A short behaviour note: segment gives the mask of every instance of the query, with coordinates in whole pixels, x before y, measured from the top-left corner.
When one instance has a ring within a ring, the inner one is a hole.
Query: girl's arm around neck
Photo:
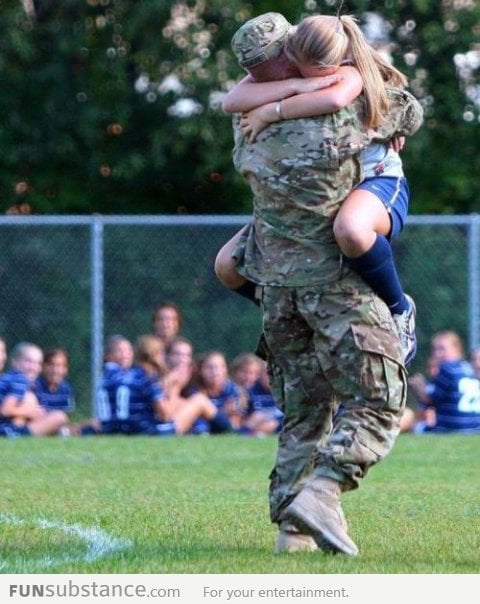
[[[251,76],[247,76],[237,84],[227,93],[222,102],[222,107],[225,112],[232,113],[240,113],[247,112],[257,107],[270,103],[305,93],[317,91],[334,85],[342,80],[344,76],[340,73],[323,77],[301,78],[290,78],[283,80],[277,80],[265,82],[255,82]]]
[[[349,105],[363,92],[363,82],[361,76],[355,68],[349,67],[340,67],[334,75],[316,79],[326,80],[330,78],[337,78],[334,82],[326,88],[300,93],[280,101],[272,102],[256,108],[242,116],[241,125],[244,134],[250,142],[254,142],[259,133],[270,124],[281,120],[314,117],[321,115],[333,113]],[[302,81],[307,83],[310,79]]]
[[[282,115],[283,119],[291,119],[311,117],[335,112],[351,104],[363,91],[363,82],[359,73],[355,68],[345,66],[338,69],[335,75],[339,78],[333,85],[325,88],[299,94],[286,99],[282,103]]]

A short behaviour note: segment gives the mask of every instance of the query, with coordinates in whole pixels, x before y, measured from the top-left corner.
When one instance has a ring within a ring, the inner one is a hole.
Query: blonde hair
[[[263,364],[261,359],[253,353],[248,352],[244,352],[237,355],[233,360],[230,365],[230,371],[235,372],[247,366],[255,364],[259,368],[261,368]]]
[[[160,377],[166,372],[165,361],[158,361],[158,353],[165,354],[165,346],[163,342],[159,337],[152,335],[142,335],[137,338],[135,349],[135,357],[136,363],[148,370],[156,372]]]
[[[389,109],[389,102],[385,84],[404,88],[407,84],[406,77],[383,58],[381,54],[370,45],[353,17],[349,16],[338,17],[323,15],[315,15],[303,19],[292,31],[288,37],[285,49],[287,55],[296,65],[334,66],[338,67],[342,64],[350,64],[358,69],[363,81],[366,110],[365,121],[368,128],[376,128],[383,122]]]

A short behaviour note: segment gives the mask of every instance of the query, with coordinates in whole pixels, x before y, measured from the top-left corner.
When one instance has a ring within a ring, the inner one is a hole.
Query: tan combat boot
[[[279,531],[275,546],[274,553],[282,553],[284,552],[293,553],[301,551],[317,551],[318,547],[312,536],[305,534],[301,534],[296,527],[286,522],[281,522],[279,526]]]
[[[324,550],[338,552],[353,556],[358,556],[358,549],[356,545],[350,538],[347,532],[348,528],[340,502],[341,487],[339,483],[328,478],[319,477],[309,481],[282,514],[282,519],[296,526],[300,533],[309,534],[313,537],[318,547]]]

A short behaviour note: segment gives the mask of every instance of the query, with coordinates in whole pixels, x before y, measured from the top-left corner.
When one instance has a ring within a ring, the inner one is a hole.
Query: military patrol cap
[[[269,12],[251,19],[241,26],[232,39],[232,48],[241,66],[248,69],[264,62],[278,55],[282,49],[291,25],[280,13],[273,12]]]

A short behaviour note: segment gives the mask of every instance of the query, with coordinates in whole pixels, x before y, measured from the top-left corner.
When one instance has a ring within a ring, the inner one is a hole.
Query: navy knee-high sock
[[[377,235],[376,239],[372,247],[364,254],[356,258],[351,258],[345,257],[348,265],[368,283],[372,289],[380,298],[384,300],[392,313],[399,314],[403,312],[409,308],[409,303],[405,296],[395,266],[391,246],[388,240],[383,235]]]

